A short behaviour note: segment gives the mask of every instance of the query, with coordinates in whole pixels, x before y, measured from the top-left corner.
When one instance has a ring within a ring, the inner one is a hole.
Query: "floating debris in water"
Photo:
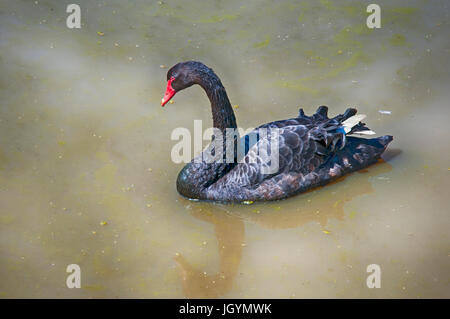
[[[104,36],[104,32],[99,31],[96,33],[100,36]]]
[[[322,232],[326,234],[330,234],[331,232],[327,230],[322,230]]]
[[[169,104],[173,104],[174,102],[175,101],[171,100],[170,99]]]
[[[101,221],[100,224],[102,226],[104,226],[108,224],[106,221]]]
[[[234,108],[238,109],[239,107],[239,105],[234,105]]]
[[[119,46],[119,43],[114,43],[114,46],[117,47]]]
[[[160,64],[160,68],[163,69],[167,68],[167,66],[162,64],[161,66]]]
[[[380,110],[378,111],[381,115],[382,114],[390,115],[391,113],[391,111],[385,110]]]
[[[146,205],[149,209],[152,205],[148,203],[147,205],[146,203]]]
[[[126,187],[122,187],[122,191],[130,191],[133,187],[134,189],[134,184],[129,185],[131,186]]]
[[[253,204],[255,202],[253,201],[243,201],[242,204],[249,205]]]

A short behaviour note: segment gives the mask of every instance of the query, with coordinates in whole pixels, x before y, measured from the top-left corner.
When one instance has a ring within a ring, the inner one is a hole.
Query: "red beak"
[[[173,77],[168,80],[167,85],[166,91],[163,98],[162,97],[161,106],[164,106],[176,93],[176,92],[172,87],[172,82],[176,79],[174,78]]]

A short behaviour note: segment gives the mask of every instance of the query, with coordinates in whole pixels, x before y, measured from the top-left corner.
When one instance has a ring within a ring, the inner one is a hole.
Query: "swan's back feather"
[[[392,137],[367,140],[354,137],[346,137],[347,133],[351,134],[357,132],[371,132],[361,121],[366,116],[355,116],[356,109],[349,109],[344,113],[331,119],[327,118],[327,108],[323,105],[310,117],[304,115],[303,109],[299,111],[299,117],[286,120],[276,121],[262,125],[254,130],[253,133],[263,129],[278,128],[279,163],[278,170],[269,174],[263,173],[262,168],[270,166],[270,156],[262,156],[270,153],[270,141],[271,135],[269,130],[266,138],[257,133],[260,138],[248,151],[241,162],[235,165],[207,189],[206,194],[208,199],[229,201],[252,200],[268,200],[284,198],[307,189],[313,185],[319,185],[342,175],[351,170],[362,168],[377,160]],[[345,127],[349,129],[344,132]]]

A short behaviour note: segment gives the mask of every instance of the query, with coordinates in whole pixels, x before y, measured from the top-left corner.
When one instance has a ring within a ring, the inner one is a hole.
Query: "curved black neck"
[[[206,188],[228,172],[236,163],[236,160],[233,163],[219,162],[208,163],[202,162],[196,164],[194,160],[183,168],[178,176],[177,183],[177,189],[183,195],[189,198],[206,199],[205,194]],[[202,72],[202,74],[198,74],[196,82],[205,90],[210,101],[213,120],[213,126],[221,131],[223,138],[223,154],[226,154],[226,138],[227,134],[226,129],[231,128],[236,130],[237,126],[235,116],[227,95],[226,91],[217,75],[209,68],[206,72]],[[233,140],[236,141],[237,137],[233,133]],[[238,134],[237,129],[234,133]]]
[[[212,70],[208,72],[201,77],[198,84],[204,89],[210,101],[214,127],[220,129],[223,134],[226,128],[237,128],[236,119],[225,89],[220,80]]]

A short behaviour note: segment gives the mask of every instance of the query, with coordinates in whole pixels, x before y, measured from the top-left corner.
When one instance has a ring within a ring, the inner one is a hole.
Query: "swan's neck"
[[[236,158],[233,163],[219,162],[208,163],[204,162],[196,163],[192,162],[186,165],[178,175],[177,184],[178,191],[183,195],[189,198],[206,199],[205,194],[206,189],[227,173],[236,164]],[[226,141],[227,133],[226,129],[236,129],[237,127],[235,116],[226,92],[219,78],[212,71],[202,75],[198,83],[205,91],[210,101],[213,120],[213,126],[221,131],[223,140],[223,154],[226,154],[226,149],[227,143]],[[237,134],[237,129],[232,136],[234,140],[232,145],[236,148]]]
[[[218,128],[223,134],[227,128],[237,128],[236,119],[225,89],[222,84],[219,78],[212,72],[206,75],[199,84],[205,91],[210,101],[213,120],[213,124],[214,128]]]

